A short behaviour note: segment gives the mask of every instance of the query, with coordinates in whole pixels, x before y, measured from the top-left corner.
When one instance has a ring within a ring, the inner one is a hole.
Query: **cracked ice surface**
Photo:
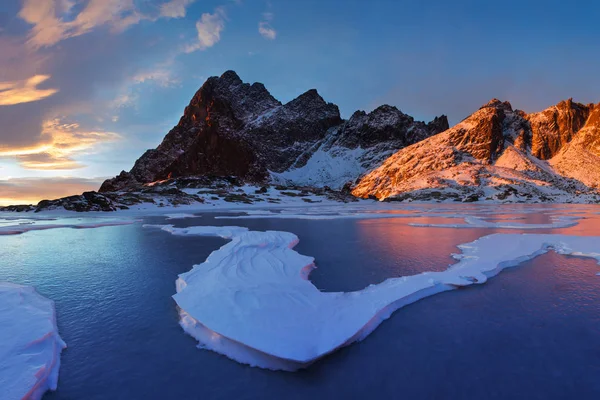
[[[40,295],[31,287],[0,282],[0,397],[7,400],[20,399],[40,399],[46,390],[56,390],[60,363],[60,353],[66,346],[58,334],[55,314],[54,303]]]
[[[156,226],[174,235],[218,236],[232,240],[212,253],[205,262],[180,275],[176,283],[177,293],[173,296],[180,309],[181,324],[184,330],[199,341],[202,347],[216,351],[240,362],[265,368],[292,371],[306,366],[341,347],[363,339],[396,310],[425,297],[459,287],[483,283],[506,268],[511,267],[551,250],[564,254],[595,258],[600,261],[600,238],[544,234],[496,234],[483,237],[473,242],[458,246],[463,253],[453,256],[459,261],[443,272],[427,272],[415,275],[389,279],[356,292],[320,292],[307,278],[314,265],[314,259],[291,250],[299,240],[293,233],[272,231],[260,232],[238,227],[203,227],[176,228],[168,226]]]

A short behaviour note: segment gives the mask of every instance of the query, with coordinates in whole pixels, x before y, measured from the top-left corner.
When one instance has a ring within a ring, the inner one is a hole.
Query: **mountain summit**
[[[100,192],[118,191],[159,180],[178,177],[201,176],[221,177],[234,176],[251,183],[263,183],[273,181],[320,186],[340,187],[348,181],[353,181],[364,173],[376,167],[395,151],[447,129],[449,123],[444,115],[427,124],[418,122],[394,107],[382,106],[368,114],[358,110],[348,121],[342,120],[337,106],[324,100],[315,89],[310,89],[285,105],[275,99],[261,83],[245,84],[234,71],[227,71],[220,77],[210,77],[192,98],[179,122],[166,136],[158,147],[144,153],[135,163],[132,169],[104,182]]]

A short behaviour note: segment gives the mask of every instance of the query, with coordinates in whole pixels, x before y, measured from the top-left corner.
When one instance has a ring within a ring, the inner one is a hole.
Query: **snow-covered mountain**
[[[472,201],[487,200],[505,202],[600,202],[600,104],[580,104],[569,99],[543,111],[529,114],[512,108],[511,104],[494,99],[451,129],[444,114],[428,123],[416,121],[393,106],[383,105],[369,113],[357,111],[347,120],[342,120],[337,105],[326,102],[313,88],[285,105],[275,99],[261,83],[245,84],[234,71],[227,71],[222,76],[209,78],[192,98],[179,122],[166,136],[157,148],[145,152],[135,163],[132,169],[104,182],[99,191],[55,200],[44,200],[36,206],[13,206],[0,209],[8,211],[37,211],[60,208],[78,211],[110,211],[148,203],[160,206],[213,202],[278,203],[280,196],[299,197],[302,202],[313,202],[312,195],[331,201],[354,201],[355,197],[407,201]]]
[[[457,125],[442,133],[400,150],[390,157],[379,167],[362,177],[352,192],[355,196],[402,200],[449,199],[468,201],[482,200],[545,201],[572,201],[576,195],[579,200],[597,201],[597,188],[600,182],[600,105],[584,105],[568,100],[541,112],[529,114],[513,109],[510,103],[494,99]]]
[[[321,187],[326,186],[338,188],[376,167],[395,151],[449,128],[447,118],[441,115],[428,124],[416,121],[392,106],[382,106],[368,114],[359,110],[347,121],[342,120],[337,106],[324,101],[317,91],[312,89],[286,104],[282,104],[272,96],[261,83],[245,84],[234,71],[227,71],[220,77],[210,77],[191,100],[177,126],[172,129],[157,148],[146,152],[138,159],[130,172],[123,172],[115,178],[105,181],[100,190],[104,192],[117,191],[164,179],[191,176],[238,177],[246,182],[257,183],[273,182]]]

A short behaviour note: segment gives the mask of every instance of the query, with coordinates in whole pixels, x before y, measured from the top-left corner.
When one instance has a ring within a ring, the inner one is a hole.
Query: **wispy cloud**
[[[274,14],[270,12],[264,12],[263,15],[263,20],[259,22],[258,28],[258,32],[265,38],[271,40],[276,39],[277,33],[275,29],[271,26],[271,22],[274,18]]]
[[[187,54],[198,50],[204,50],[213,46],[220,41],[221,33],[225,27],[225,20],[226,16],[225,9],[221,7],[215,9],[214,14],[206,13],[202,14],[201,19],[196,23],[197,35],[198,40],[195,44],[189,45],[184,49]]]
[[[47,75],[36,75],[28,79],[19,81],[0,82],[0,106],[5,106],[31,102],[40,100],[53,95],[59,91],[56,89],[39,89],[37,86],[41,84],[51,77]]]
[[[131,107],[135,107],[136,103],[139,99],[139,95],[130,91],[129,92],[120,94],[110,102],[109,107],[113,109],[127,108]]]
[[[110,26],[114,32],[120,32],[144,20],[155,21],[161,18],[180,18],[186,16],[186,7],[196,0],[171,0],[160,5],[158,13],[152,14],[143,13],[137,9],[134,0],[89,0],[77,15],[72,15],[74,9],[75,1],[71,0],[24,0],[19,15],[22,19],[33,26],[30,31],[28,43],[36,48],[52,46],[66,39],[82,35],[102,26]]]
[[[144,71],[137,74],[132,78],[133,82],[138,83],[143,83],[147,82],[152,81],[156,82],[159,86],[164,87],[171,87],[179,85],[181,82],[181,80],[175,77],[170,69],[160,67],[154,70]]]
[[[164,17],[173,18],[182,18],[186,16],[186,8],[197,0],[172,0],[166,3],[165,3],[160,6],[160,15]]]
[[[49,170],[81,169],[84,165],[75,160],[74,156],[93,153],[100,144],[121,139],[118,134],[110,132],[83,130],[78,123],[66,123],[58,119],[44,121],[42,128],[41,139],[38,144],[28,147],[16,147],[12,148],[0,147],[0,157],[15,157],[24,169]]]

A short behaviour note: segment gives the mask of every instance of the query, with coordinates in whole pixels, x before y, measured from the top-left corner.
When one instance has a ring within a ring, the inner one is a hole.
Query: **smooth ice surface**
[[[83,229],[88,229],[113,226],[128,225],[137,222],[133,220],[118,220],[106,221],[88,222],[70,223],[65,219],[63,219],[63,223],[45,224],[41,224],[37,223],[38,220],[32,220],[27,222],[23,222],[17,225],[10,225],[0,226],[0,235],[12,235],[25,233],[31,231],[36,231],[62,228]]]
[[[169,220],[185,219],[190,218],[196,218],[197,216],[193,214],[185,213],[173,213],[169,214],[165,214],[166,219]]]
[[[177,294],[173,296],[180,308],[181,324],[185,331],[200,341],[203,346],[224,354],[238,361],[263,368],[293,370],[304,367],[339,348],[364,338],[397,309],[425,297],[455,288],[483,283],[507,267],[515,266],[550,250],[563,254],[595,258],[600,261],[600,238],[542,234],[493,234],[459,246],[463,253],[454,256],[459,262],[442,272],[427,272],[411,276],[390,279],[359,291],[326,293],[319,290],[307,279],[315,260],[291,250],[299,241],[293,233],[273,231],[260,232],[238,227],[200,227],[178,228],[163,225],[162,229],[176,235],[198,235],[231,238],[230,242],[211,254],[204,263],[181,275],[177,281]]]
[[[532,224],[507,221],[491,222],[480,217],[472,216],[464,217],[465,224],[436,224],[410,223],[409,225],[416,227],[428,227],[451,228],[488,228],[511,229],[523,229],[528,230],[566,228],[576,226],[580,218],[575,216],[561,216],[551,217],[551,222],[543,224]]]
[[[598,350],[600,346],[600,279],[595,259],[563,256],[551,251],[504,272],[488,282],[431,296],[399,310],[360,343],[346,347],[295,373],[273,372],[235,362],[214,351],[195,350],[196,340],[183,332],[173,296],[176,277],[202,261],[228,241],[217,237],[174,236],[157,229],[145,229],[139,224],[93,229],[68,229],[40,231],[0,237],[0,280],[33,286],[46,297],[55,301],[61,337],[70,345],[62,354],[58,391],[47,392],[43,400],[170,399],[174,398],[245,399],[397,398],[425,398],[551,400],[600,398]],[[413,205],[409,211],[415,219],[347,219],[325,220],[276,219],[238,220],[233,223],[257,232],[271,230],[292,232],[301,239],[294,251],[314,257],[319,268],[310,273],[310,281],[323,292],[352,292],[394,277],[446,270],[459,243],[470,243],[487,234],[520,232],[490,228],[453,229],[410,227],[409,222],[440,223],[463,222],[430,217],[435,214],[478,215],[488,220],[546,224],[552,215],[583,215],[577,227],[521,232],[600,236],[599,207],[538,205],[490,206],[463,204],[425,207]],[[198,225],[232,225],[232,220],[215,220],[216,213],[202,213],[201,218],[170,221],[156,214],[143,219],[146,224],[174,224],[177,228]],[[395,203],[378,203],[378,206],[394,206],[399,213],[408,208]]]
[[[0,398],[4,400],[33,399],[40,399],[47,390],[56,390],[60,363],[60,353],[66,346],[60,337],[57,329],[54,303],[40,295],[32,287],[0,282]]]

